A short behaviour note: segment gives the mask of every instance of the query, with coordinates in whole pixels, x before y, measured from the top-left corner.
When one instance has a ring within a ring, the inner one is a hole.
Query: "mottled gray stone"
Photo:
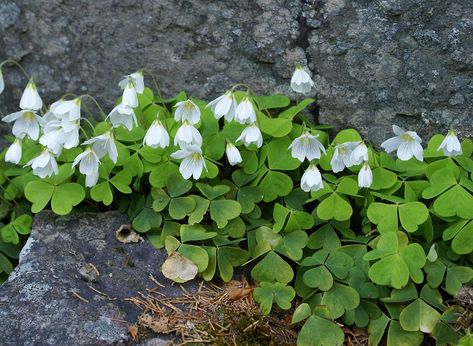
[[[391,135],[390,125],[394,123],[417,130],[424,136],[453,127],[464,137],[473,135],[471,116],[473,85],[473,2],[460,0],[439,1],[435,0],[255,0],[232,1],[176,0],[106,0],[98,1],[76,0],[0,0],[0,58],[10,57],[19,60],[36,78],[46,101],[52,101],[67,92],[94,94],[109,110],[119,93],[116,83],[122,75],[144,66],[153,71],[167,97],[182,89],[195,96],[209,99],[221,93],[233,82],[245,82],[261,93],[283,92],[290,93],[289,82],[295,62],[306,64],[314,75],[316,88],[309,96],[317,98],[317,108],[312,110],[317,121],[333,125],[337,128],[355,127],[376,144]],[[2,112],[15,111],[25,81],[18,72],[6,69],[7,90],[0,98]]]
[[[391,136],[391,123],[417,130],[424,137],[439,131],[444,132],[450,127],[455,128],[462,137],[470,137],[473,133],[471,114],[473,90],[473,3],[468,1],[402,0],[359,1],[329,0],[331,1],[313,1],[314,6],[320,7],[320,11],[315,11],[314,15],[322,24],[308,34],[309,45],[305,51],[308,55],[309,65],[315,73],[317,98],[320,108],[319,122],[332,124],[339,128],[354,126],[379,145],[383,139]]]
[[[31,235],[20,256],[20,262],[6,283],[0,287],[0,332],[2,345],[116,345],[127,344],[131,342],[128,332],[128,325],[136,322],[139,311],[135,306],[123,299],[136,296],[138,291],[146,292],[146,288],[152,288],[156,286],[149,278],[150,274],[166,286],[160,291],[170,296],[178,295],[182,293],[178,285],[171,286],[171,282],[163,277],[159,269],[166,256],[165,251],[154,249],[148,241],[130,244],[122,244],[115,239],[115,231],[123,224],[128,222],[127,217],[116,212],[74,214],[64,217],[59,217],[50,212],[42,212],[36,215]],[[93,264],[101,274],[90,280],[81,273],[88,263]],[[152,335],[150,345],[165,345],[169,337]],[[90,286],[116,299],[112,300],[93,291]],[[197,282],[190,282],[185,287],[191,290],[196,289]],[[73,295],[75,293],[88,300],[88,304]]]

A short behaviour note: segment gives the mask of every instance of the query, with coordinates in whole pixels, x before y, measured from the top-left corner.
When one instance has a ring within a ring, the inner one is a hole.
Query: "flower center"
[[[184,105],[184,107],[186,110],[190,110],[193,109],[193,104],[191,102],[187,101]]]
[[[405,133],[406,134],[401,135],[401,139],[404,141],[408,142],[412,142],[414,140],[409,134]]]
[[[34,113],[32,112],[25,112],[24,111],[23,116],[26,120],[34,120],[35,118]]]
[[[201,154],[197,153],[192,153],[192,156],[191,156],[193,160],[201,160],[202,158]]]

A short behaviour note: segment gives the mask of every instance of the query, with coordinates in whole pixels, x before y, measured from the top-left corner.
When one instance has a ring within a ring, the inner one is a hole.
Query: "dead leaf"
[[[227,297],[232,300],[239,300],[244,298],[251,294],[253,290],[253,288],[249,285],[247,281],[245,280],[241,282],[236,280],[232,280],[225,284],[224,289]]]
[[[232,300],[237,300],[242,299],[248,296],[253,290],[253,288],[239,288],[228,292],[227,293],[228,298]]]
[[[137,243],[144,240],[143,239],[134,229],[133,229],[131,225],[121,225],[117,231],[116,232],[116,239],[121,242],[124,243]]]
[[[129,325],[128,328],[128,332],[131,336],[135,342],[138,341],[138,329],[136,325]]]
[[[176,282],[181,283],[194,279],[198,272],[197,266],[191,261],[185,257],[182,256],[176,252],[173,252],[165,261],[161,267],[161,271],[165,277]]]

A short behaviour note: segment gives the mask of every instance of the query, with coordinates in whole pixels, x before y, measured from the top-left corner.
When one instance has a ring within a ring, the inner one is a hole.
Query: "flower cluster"
[[[78,147],[80,143],[81,117],[81,96],[70,100],[62,99],[52,104],[43,116],[38,115],[44,105],[34,82],[30,79],[21,98],[19,111],[6,116],[1,120],[13,124],[12,130],[15,140],[6,152],[5,161],[17,164],[21,161],[22,154],[22,141],[26,137],[39,141],[43,148],[40,154],[25,164],[31,166],[35,175],[44,178],[58,173],[57,157],[61,155],[62,150]],[[106,119],[110,124],[110,129],[104,133],[84,141],[85,150],[74,158],[72,168],[78,165],[80,174],[85,175],[86,186],[91,187],[97,184],[99,176],[99,166],[103,157],[108,156],[112,162],[117,163],[118,152],[114,134],[115,129],[123,127],[130,131],[139,123],[134,109],[139,105],[139,96],[145,89],[143,73],[138,71],[123,78],[118,84],[123,90],[121,101],[111,110]],[[233,88],[207,104],[206,108],[210,108],[216,119],[223,118],[225,122],[237,122],[246,126],[234,143],[227,140],[225,151],[228,162],[232,167],[244,161],[236,143],[242,143],[246,148],[263,147],[263,136],[259,126],[254,101],[248,92],[238,103]],[[175,134],[173,143],[178,149],[169,156],[180,161],[179,171],[185,179],[199,179],[207,168],[202,148],[203,140],[201,134],[196,126],[201,122],[201,109],[190,99],[175,103],[174,118],[180,125]],[[322,176],[315,161],[327,154],[325,147],[304,125],[301,134],[289,145],[292,157],[302,162],[309,161],[309,165],[301,179],[301,189],[307,192],[316,191],[324,187]],[[369,164],[369,149],[363,141],[336,143],[330,163],[333,172],[338,173],[347,168],[358,166],[358,187],[370,188],[374,177]],[[418,160],[423,161],[422,139],[413,131],[406,131],[393,124],[393,131],[396,136],[385,141],[380,145],[389,153],[396,151],[399,160],[408,160],[414,157]],[[143,145],[153,148],[167,148],[170,144],[170,136],[159,111],[143,138]],[[302,66],[298,65],[291,80],[291,87],[295,92],[307,94],[315,84]],[[438,148],[447,156],[461,155],[462,151],[459,140],[451,130]],[[0,94],[4,88],[3,76],[0,69]]]

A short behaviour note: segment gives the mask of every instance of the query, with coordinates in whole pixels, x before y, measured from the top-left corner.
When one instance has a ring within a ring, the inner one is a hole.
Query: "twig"
[[[88,302],[90,301],[85,298],[81,296],[77,293],[73,291],[70,291],[70,293],[71,293],[77,298],[81,300],[86,303],[90,303]]]

